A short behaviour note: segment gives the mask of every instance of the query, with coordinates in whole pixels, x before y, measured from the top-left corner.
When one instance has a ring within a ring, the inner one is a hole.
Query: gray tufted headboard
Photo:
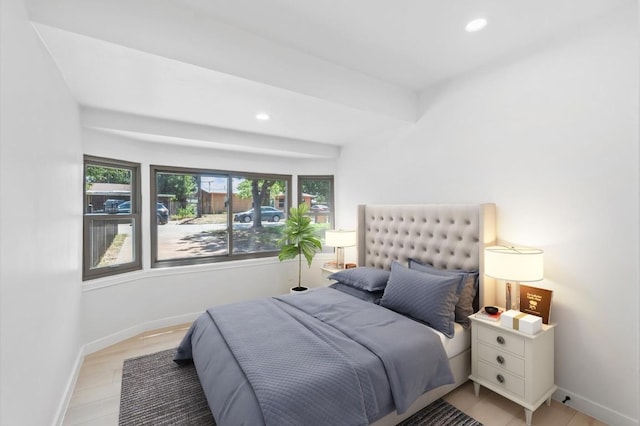
[[[483,274],[484,246],[493,244],[496,238],[495,223],[495,204],[425,204],[423,205],[358,205],[358,265],[389,269],[394,260],[406,266],[409,257],[445,269],[478,269],[480,273],[480,285],[479,302],[481,306],[495,303],[495,282]]]

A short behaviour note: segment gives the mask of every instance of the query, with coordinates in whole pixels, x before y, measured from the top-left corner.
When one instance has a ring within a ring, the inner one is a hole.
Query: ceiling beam
[[[415,91],[397,86],[336,64],[278,44],[194,11],[178,2],[166,0],[64,0],[53,2],[46,0],[29,0],[31,19],[34,21],[157,55],[314,97],[364,111],[383,115],[411,123],[417,120],[418,95]]]
[[[203,125],[167,120],[87,107],[81,107],[81,122],[84,127],[108,133],[124,136],[131,139],[161,143],[202,147],[231,151],[299,158],[337,158],[341,152],[339,146],[308,141],[267,135]]]

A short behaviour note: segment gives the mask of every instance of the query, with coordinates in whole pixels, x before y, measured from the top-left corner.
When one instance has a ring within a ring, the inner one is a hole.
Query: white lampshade
[[[544,278],[543,263],[543,251],[535,248],[509,247],[503,246],[494,246],[485,248],[484,274],[497,279],[519,282],[528,282],[539,281]]]
[[[325,234],[325,245],[332,247],[348,247],[356,245],[356,232],[348,230],[327,230]]]
[[[336,247],[336,268],[341,269],[345,268],[344,253],[344,247],[356,246],[356,232],[347,230],[327,230],[325,234],[325,245],[327,246]]]

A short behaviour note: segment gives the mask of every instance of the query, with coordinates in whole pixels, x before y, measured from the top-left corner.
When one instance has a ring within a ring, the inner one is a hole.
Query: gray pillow
[[[328,276],[328,279],[334,280],[338,282],[368,291],[378,291],[382,290],[386,287],[390,272],[382,269],[371,267],[357,267],[338,271]]]
[[[457,290],[461,277],[446,277],[429,274],[409,269],[394,261],[391,266],[391,274],[379,305],[423,322],[446,335],[447,337],[452,338],[454,334],[455,303],[458,299]]]
[[[449,270],[439,269],[431,265],[421,263],[414,259],[409,259],[408,265],[410,269],[441,276],[456,276],[462,278],[459,285],[457,292],[459,298],[456,304],[455,311],[455,321],[461,324],[464,328],[468,328],[471,322],[468,317],[474,313],[473,302],[477,292],[478,280],[478,271]]]
[[[329,287],[345,293],[360,299],[366,301],[376,304],[378,304],[382,296],[383,291],[376,291],[372,292],[364,290],[338,282],[330,285]]]

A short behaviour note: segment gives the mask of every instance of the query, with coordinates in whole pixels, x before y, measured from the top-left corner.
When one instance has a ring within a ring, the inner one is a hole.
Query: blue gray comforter
[[[447,358],[439,338],[430,328],[387,309],[329,288],[323,288],[304,293],[257,300],[211,308],[194,322],[178,349],[175,359],[178,363],[193,359],[210,407],[218,425],[366,425],[396,409],[399,413],[405,412],[416,398],[430,389],[453,382]]]

